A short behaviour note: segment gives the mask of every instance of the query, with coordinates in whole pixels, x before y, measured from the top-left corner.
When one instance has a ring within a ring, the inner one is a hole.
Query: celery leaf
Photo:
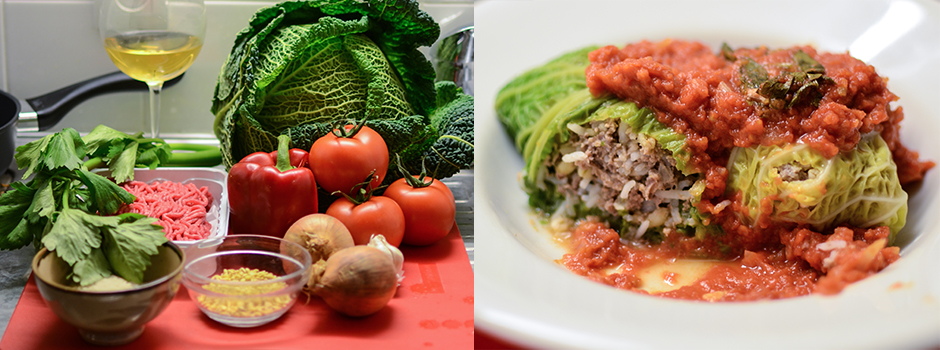
[[[99,230],[101,226],[117,226],[119,217],[103,217],[92,215],[77,209],[64,208],[58,214],[50,231],[41,239],[41,243],[48,249],[53,251],[70,265],[74,265],[78,261],[86,258],[93,249],[100,247],[102,238]]]
[[[100,214],[105,215],[110,215],[115,213],[125,204],[133,203],[135,197],[115,183],[100,175],[82,169],[78,174],[85,186],[91,190],[92,197],[91,199],[96,205]]]
[[[24,246],[32,240],[32,234],[25,230],[27,223],[26,214],[30,207],[36,192],[37,191],[19,182],[11,183],[11,189],[0,195],[0,232],[0,249],[7,250],[17,249]]]
[[[125,214],[120,217],[130,221],[123,222],[115,227],[107,227],[103,228],[104,236],[103,249],[115,272],[129,282],[139,284],[143,282],[143,273],[150,264],[150,256],[158,253],[157,248],[167,241],[161,227],[153,224],[157,219],[134,214]]]
[[[111,276],[112,274],[109,267],[109,263],[102,249],[93,249],[86,257],[76,262],[73,267],[72,272],[69,277],[74,282],[82,286],[87,286],[92,284],[103,278]]]
[[[67,128],[62,131],[53,135],[42,155],[43,157],[45,166],[49,169],[54,169],[62,167],[72,170],[78,169],[82,167],[85,154],[85,147],[83,142],[77,131],[71,128]]]

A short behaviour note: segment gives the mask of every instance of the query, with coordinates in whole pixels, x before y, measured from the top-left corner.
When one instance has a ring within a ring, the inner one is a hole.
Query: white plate
[[[906,118],[902,124],[902,141],[925,158],[940,161],[940,41],[940,1],[779,1],[570,1],[541,1],[479,1],[475,10],[476,32],[476,203],[475,325],[484,331],[523,345],[541,348],[722,348],[799,349],[918,348],[940,345],[940,169],[932,169],[920,188],[912,192],[907,227],[900,233],[901,259],[880,273],[848,287],[836,296],[809,296],[776,301],[715,304],[664,299],[617,290],[573,274],[553,262],[562,252],[531,225],[526,199],[516,180],[524,163],[494,115],[493,104],[498,89],[515,76],[562,53],[591,44],[624,44],[644,39],[684,38],[703,41],[716,49],[724,40],[733,47],[765,44],[774,47],[811,43],[821,50],[843,52],[850,49],[890,79],[889,86],[900,98]]]

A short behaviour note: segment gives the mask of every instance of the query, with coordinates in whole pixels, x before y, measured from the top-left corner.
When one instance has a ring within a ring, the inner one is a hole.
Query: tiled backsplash
[[[34,97],[86,79],[117,70],[108,57],[98,36],[97,21],[97,0],[4,0],[0,9],[2,24],[0,38],[0,87],[21,99]],[[161,134],[167,137],[180,134],[190,137],[212,137],[213,116],[209,110],[217,76],[230,51],[237,33],[246,26],[252,15],[259,9],[274,4],[279,1],[206,1],[208,22],[204,46],[196,61],[177,85],[165,89],[161,95]],[[126,132],[144,131],[149,101],[146,92],[123,92],[95,97],[75,107],[53,130],[70,127],[85,133],[98,124],[105,124]],[[422,2],[422,8],[440,23],[444,36],[473,22],[473,4],[469,1]]]

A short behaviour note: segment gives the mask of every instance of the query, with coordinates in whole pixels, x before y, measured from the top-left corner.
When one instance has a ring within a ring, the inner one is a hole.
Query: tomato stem
[[[341,138],[353,138],[366,123],[369,118],[368,113],[362,120],[358,122],[354,119],[350,119],[349,123],[354,127],[352,129],[347,131],[345,125],[333,129],[333,133],[336,137]]]
[[[338,190],[331,193],[332,195],[336,195],[340,194],[355,205],[359,205],[368,201],[373,196],[373,192],[385,186],[381,186],[373,189],[371,185],[372,180],[376,177],[374,169],[365,180],[357,184],[352,188],[351,192],[356,192],[355,196],[350,195]]]
[[[413,188],[422,188],[430,186],[434,180],[433,176],[430,181],[426,183],[424,181],[427,176],[426,175],[427,171],[424,162],[425,158],[422,156],[422,166],[420,175],[416,178],[404,167],[401,161],[400,155],[396,153],[396,162],[398,169],[402,176],[408,184],[410,186]]]

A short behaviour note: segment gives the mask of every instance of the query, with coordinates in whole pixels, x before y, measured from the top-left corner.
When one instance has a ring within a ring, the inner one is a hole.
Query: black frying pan
[[[129,91],[148,91],[146,83],[132,79],[122,72],[118,71],[83,81],[37,97],[20,100],[6,92],[0,91],[0,174],[12,165],[15,149],[17,130],[24,131],[44,131],[53,127],[73,108],[80,103],[92,97],[107,93]],[[175,85],[184,75],[180,76],[164,83],[164,87]]]

